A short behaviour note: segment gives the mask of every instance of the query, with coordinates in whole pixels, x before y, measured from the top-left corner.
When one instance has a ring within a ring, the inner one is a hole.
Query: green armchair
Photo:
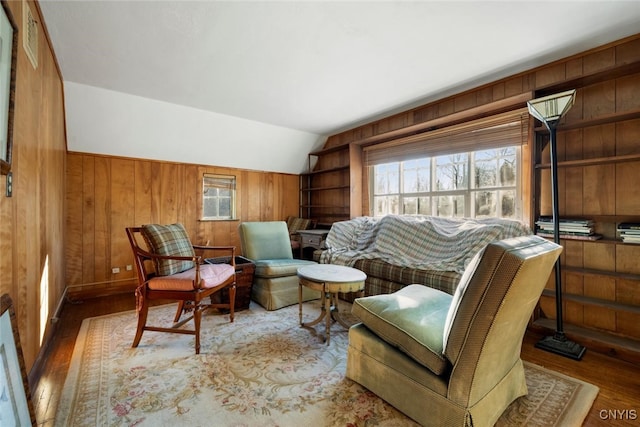
[[[471,261],[453,296],[422,285],[410,285],[394,293],[355,299],[352,312],[363,321],[350,328],[346,376],[361,384],[422,425],[429,426],[492,426],[512,401],[527,393],[523,364],[520,358],[521,345],[528,322],[562,248],[556,244],[536,236],[525,236],[491,243]]]
[[[268,222],[244,222],[240,224],[239,231],[243,255],[252,260],[255,264],[254,280],[252,288],[252,299],[268,310],[274,310],[298,303],[298,293],[299,283],[297,273],[299,267],[316,263],[312,261],[294,259],[287,224],[283,221],[270,221]],[[303,302],[321,297],[319,293],[303,287]]]

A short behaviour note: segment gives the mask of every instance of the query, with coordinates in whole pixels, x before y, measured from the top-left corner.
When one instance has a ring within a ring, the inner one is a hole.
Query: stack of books
[[[559,223],[559,230],[560,238],[564,239],[585,240],[597,240],[602,238],[602,235],[594,233],[594,224],[592,220],[560,218]],[[552,217],[540,217],[536,223],[537,229],[535,234],[545,237],[554,237],[554,223]]]
[[[640,223],[620,223],[617,228],[621,238],[624,243],[640,243]]]

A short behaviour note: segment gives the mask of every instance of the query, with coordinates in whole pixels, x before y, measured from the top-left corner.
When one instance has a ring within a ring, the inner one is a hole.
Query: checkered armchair
[[[300,249],[301,239],[297,231],[303,230],[314,229],[317,223],[315,220],[291,216],[288,216],[286,222],[292,249],[294,252]]]
[[[412,284],[392,294],[378,295],[355,299],[352,312],[363,322],[350,328],[346,376],[361,384],[422,425],[427,426],[492,426],[512,401],[527,393],[523,364],[520,357],[522,340],[529,320],[563,247],[534,235],[501,240],[491,243],[472,260],[463,275],[454,295],[421,285]]]

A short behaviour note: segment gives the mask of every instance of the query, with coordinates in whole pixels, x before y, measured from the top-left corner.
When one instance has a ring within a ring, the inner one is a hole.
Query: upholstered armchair
[[[254,280],[252,288],[252,299],[268,310],[275,310],[287,306],[298,303],[298,283],[297,269],[302,266],[316,263],[308,260],[294,259],[287,225],[284,221],[271,221],[267,222],[244,222],[240,224],[239,231],[243,255],[252,260],[255,264]],[[303,301],[320,298],[318,292],[305,288],[303,294]]]
[[[443,426],[492,426],[512,401],[527,393],[523,364],[520,358],[521,345],[528,322],[562,247],[537,236],[526,236],[491,243],[472,260],[465,272],[453,296],[422,285],[410,285],[394,293],[355,299],[352,312],[363,321],[350,328],[346,376],[361,384],[422,425]]]

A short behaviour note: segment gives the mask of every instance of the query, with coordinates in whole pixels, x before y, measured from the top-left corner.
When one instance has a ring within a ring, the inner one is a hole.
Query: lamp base
[[[576,360],[581,360],[586,350],[587,349],[583,346],[567,339],[563,333],[556,333],[555,335],[546,337],[537,342],[534,347],[564,356]]]

